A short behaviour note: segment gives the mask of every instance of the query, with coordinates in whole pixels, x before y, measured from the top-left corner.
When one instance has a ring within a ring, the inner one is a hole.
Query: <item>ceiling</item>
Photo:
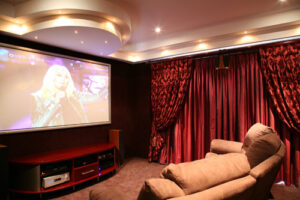
[[[130,62],[139,62],[147,60],[160,59],[172,56],[205,52],[217,49],[241,45],[250,45],[254,43],[300,36],[300,0],[194,0],[63,0],[0,0],[0,31],[18,37],[94,55],[113,58]],[[160,33],[155,32],[155,27],[160,27]]]

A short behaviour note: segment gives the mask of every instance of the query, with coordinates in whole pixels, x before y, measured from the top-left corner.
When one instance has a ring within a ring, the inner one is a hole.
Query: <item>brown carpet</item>
[[[166,166],[155,163],[150,163],[145,159],[137,158],[133,158],[126,161],[118,170],[116,174],[109,178],[91,186],[85,188],[66,195],[62,196],[58,198],[54,198],[51,200],[88,200],[90,190],[102,187],[108,187],[106,188],[116,187],[134,200],[136,199],[143,184],[146,179],[153,177],[159,177],[160,171]],[[300,189],[293,186],[287,187],[283,185],[278,185],[274,184],[271,191],[275,199],[276,200],[300,200]]]

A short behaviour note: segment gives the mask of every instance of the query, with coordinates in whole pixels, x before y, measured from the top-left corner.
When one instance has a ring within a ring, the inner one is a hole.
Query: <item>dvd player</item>
[[[69,181],[70,179],[70,177],[69,172],[65,172],[67,173],[64,173],[56,175],[45,177],[42,179],[42,184],[43,188],[47,189],[47,188],[55,186]]]

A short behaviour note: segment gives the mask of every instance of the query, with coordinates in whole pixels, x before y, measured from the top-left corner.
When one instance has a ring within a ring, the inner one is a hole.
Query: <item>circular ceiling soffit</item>
[[[0,27],[0,30],[15,34],[31,40],[36,39],[40,42],[57,46],[64,46],[64,47],[76,50],[76,43],[85,43],[88,48],[88,52],[97,55],[108,55],[117,51],[127,42],[131,34],[131,23],[128,14],[121,8],[117,5],[115,5],[108,1],[102,0],[63,0],[65,1],[57,0],[30,0],[16,6],[12,6],[14,10],[14,16],[7,16],[10,18],[7,22],[5,26]],[[73,35],[76,28],[80,34]],[[103,47],[101,46],[103,41],[107,41]],[[91,44],[87,41],[95,41]]]
[[[30,40],[36,40],[46,44],[50,44],[59,47],[67,48],[68,49],[75,50],[84,48],[86,52],[93,55],[102,56],[106,56],[112,54],[120,49],[122,44],[120,38],[110,32],[102,29],[89,27],[69,26],[65,27],[55,27],[43,29],[39,29],[39,30],[27,33],[22,36],[23,37]]]

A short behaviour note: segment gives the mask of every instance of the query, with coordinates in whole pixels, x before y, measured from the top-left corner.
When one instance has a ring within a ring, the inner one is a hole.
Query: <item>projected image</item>
[[[4,47],[0,47],[0,107],[1,111],[0,122],[0,132],[4,133],[18,130],[28,130],[44,128],[53,128],[78,125],[101,124],[110,123],[110,84],[110,67],[102,64],[97,64],[64,58],[51,56]]]

